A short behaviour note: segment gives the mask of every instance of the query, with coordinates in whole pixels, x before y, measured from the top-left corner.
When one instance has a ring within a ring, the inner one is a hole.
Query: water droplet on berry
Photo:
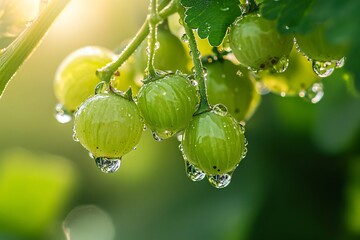
[[[131,149],[134,150],[138,149],[137,148],[137,146],[135,146]]]
[[[320,77],[323,78],[330,76],[333,72],[336,65],[334,62],[328,61],[324,62],[318,61],[313,61],[312,64],[313,71]]]
[[[245,124],[242,122],[239,123],[240,127],[242,133],[245,134]]]
[[[216,188],[220,189],[223,188],[227,187],[230,183],[231,182],[231,178],[232,172],[229,173],[213,175],[208,175],[208,180],[210,184]]]
[[[117,171],[120,168],[121,158],[117,159],[113,159],[104,157],[99,157],[95,159],[96,166],[104,173],[113,173]]]
[[[226,116],[228,112],[228,111],[225,105],[221,104],[215,104],[217,105],[213,106],[212,111],[213,112],[218,115],[222,116]]]
[[[282,57],[281,59],[277,61],[277,63],[273,65],[273,70],[277,73],[283,73],[287,69],[289,64],[289,60],[288,57]]]
[[[156,132],[152,132],[152,134],[153,138],[157,141],[162,141],[163,139],[159,136],[158,135]]]
[[[189,161],[185,160],[185,168],[187,176],[191,179],[190,180],[194,181],[194,182],[203,180],[205,178],[206,174],[202,171],[190,163]]]
[[[178,141],[181,142],[183,138],[183,134],[182,133],[178,133],[180,134],[176,134],[178,135],[176,136]]]
[[[70,122],[72,118],[72,114],[68,111],[65,109],[63,105],[59,103],[55,107],[55,117],[58,122],[63,124],[66,123]]]
[[[147,129],[147,127],[144,123],[143,130],[144,131],[148,130]]]
[[[304,99],[309,101],[314,104],[319,102],[322,98],[324,94],[323,87],[322,83],[318,82],[320,83],[315,83],[308,89],[306,91],[304,95]]]
[[[246,146],[247,145],[245,145],[241,158],[242,159],[244,159],[246,157],[248,150]]]
[[[229,11],[230,9],[230,7],[226,6],[224,6],[219,9],[222,11]]]
[[[183,148],[182,144],[179,144],[178,149],[179,147],[179,149],[183,154]],[[185,155],[184,157],[183,155],[184,159],[186,159]]]
[[[341,58],[341,59],[336,61],[336,68],[342,68],[344,66],[345,62],[345,57]]]
[[[79,140],[77,136],[77,134],[74,127],[73,128],[73,133],[72,137],[73,141],[78,142],[79,142]]]
[[[107,83],[104,81],[102,81],[98,83],[95,88],[95,94],[97,94],[104,93],[107,89]]]

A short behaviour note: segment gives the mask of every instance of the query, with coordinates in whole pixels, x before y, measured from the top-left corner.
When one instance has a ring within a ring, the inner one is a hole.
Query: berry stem
[[[158,13],[157,4],[157,0],[150,0],[149,10],[148,19],[149,25],[148,46],[147,52],[148,56],[148,59],[146,73],[147,77],[155,77],[156,73],[154,66],[154,62],[155,52],[156,51],[155,47],[157,40],[157,24],[156,20]]]
[[[111,62],[103,67],[98,69],[96,73],[101,81],[109,82],[112,76],[118,69],[133,53],[145,39],[149,33],[149,19],[146,20],[138,31],[134,37],[124,49],[115,61]],[[159,23],[169,16],[178,11],[179,4],[178,0],[174,0],[169,2],[168,0],[164,0],[159,6],[159,11],[157,15],[153,20],[157,25]]]
[[[2,50],[0,48],[0,98],[3,93],[7,84],[10,81],[24,61],[28,58],[35,49],[53,22],[56,18],[62,11],[70,0],[51,0],[44,9],[39,15],[34,22],[23,31],[9,46]]]
[[[195,73],[195,78],[198,83],[200,94],[200,104],[198,109],[195,113],[195,115],[202,113],[206,111],[209,111],[210,107],[208,102],[205,81],[205,77],[204,70],[201,59],[200,53],[197,47],[197,45],[193,31],[190,27],[188,27],[185,21],[185,15],[183,10],[182,9],[179,13],[181,17],[185,31],[185,33],[188,37],[188,41],[191,53],[192,60],[194,65]]]

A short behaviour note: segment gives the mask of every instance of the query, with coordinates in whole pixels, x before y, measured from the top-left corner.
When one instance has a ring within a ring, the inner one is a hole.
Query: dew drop
[[[198,86],[198,82],[195,80],[191,80],[191,84],[194,86]]]
[[[185,160],[185,167],[186,173],[190,180],[194,181],[194,182],[203,180],[205,178],[206,174],[202,171],[189,162],[190,161]]]
[[[245,124],[241,122],[239,123],[242,134],[245,134]]]
[[[330,61],[324,62],[317,61],[313,61],[312,64],[313,71],[320,77],[323,78],[330,76],[333,72],[336,65],[336,64]]]
[[[216,188],[220,189],[223,188],[227,187],[230,183],[231,181],[231,177],[232,173],[226,173],[224,174],[212,175],[208,175],[208,180],[210,184]]]
[[[120,168],[121,158],[117,159],[113,159],[104,157],[99,157],[95,159],[96,166],[104,173],[113,173],[117,171]]]
[[[147,127],[144,123],[143,130],[144,131],[148,130],[147,129]]]
[[[72,114],[68,111],[65,109],[63,105],[59,103],[55,107],[55,117],[58,122],[64,124],[70,122],[72,118]]]
[[[137,146],[134,146],[132,149],[134,152],[137,148]]]
[[[306,90],[305,94],[304,99],[309,101],[314,104],[319,102],[322,98],[324,94],[323,87],[322,83],[318,82],[320,83],[314,83],[310,88]]]
[[[245,145],[241,158],[242,159],[244,159],[246,157],[248,150],[246,146],[247,145]]]
[[[289,61],[288,57],[282,57],[277,63],[273,65],[273,70],[277,73],[281,73],[285,72],[288,67],[289,63]]]
[[[213,112],[218,115],[222,116],[226,116],[228,112],[228,111],[225,105],[221,104],[215,104],[217,105],[213,106],[212,111]]]
[[[183,148],[182,144],[179,144],[178,149],[179,147],[179,149],[183,154]],[[185,155],[184,157],[183,155],[184,159],[186,159]]]
[[[176,136],[176,137],[179,142],[181,142],[183,139],[183,134],[181,133]]]
[[[160,43],[158,40],[155,44],[154,49],[155,51],[159,49],[160,47]]]
[[[104,93],[107,89],[107,83],[104,81],[102,81],[98,83],[95,88],[95,94],[97,94]]]
[[[153,138],[157,141],[162,141],[163,139],[159,136],[157,136],[159,135],[155,132],[152,133]]]
[[[150,56],[150,49],[148,45],[145,50],[146,50],[146,55],[149,56]]]
[[[246,2],[240,4],[240,7],[243,14],[248,12],[250,9],[250,5],[249,0],[244,1]]]
[[[345,62],[345,57],[341,58],[341,59],[336,61],[336,68],[342,68],[344,66]]]
[[[79,142],[79,140],[77,136],[77,134],[74,128],[73,129],[73,133],[72,137],[73,141],[78,142]]]
[[[230,10],[230,7],[226,6],[224,6],[220,8],[220,10],[225,12]]]
[[[181,36],[181,40],[184,42],[188,42],[189,40],[189,38],[187,34],[185,33]]]

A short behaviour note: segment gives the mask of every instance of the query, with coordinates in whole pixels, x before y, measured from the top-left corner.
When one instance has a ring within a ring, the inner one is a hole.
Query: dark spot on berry
[[[277,62],[277,60],[273,59],[271,60],[271,64],[276,64]]]
[[[219,172],[220,172],[220,169],[216,170]]]
[[[214,166],[213,165],[213,169],[216,169],[218,167]]]
[[[98,145],[96,148],[97,149],[99,149]]]
[[[234,112],[237,113],[241,112],[240,111],[240,109],[239,108],[235,108]]]
[[[120,76],[120,72],[119,71],[115,71],[117,72],[114,72],[114,76]]]
[[[300,84],[301,88],[305,89],[305,85],[306,87],[305,83],[302,83]]]
[[[261,64],[260,67],[262,69],[266,68],[265,67],[265,64]]]

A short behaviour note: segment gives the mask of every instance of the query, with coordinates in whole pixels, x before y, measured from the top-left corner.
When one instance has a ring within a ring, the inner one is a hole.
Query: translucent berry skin
[[[315,29],[307,34],[301,35],[303,34],[295,34],[295,38],[299,48],[302,53],[312,60],[324,62],[329,61],[336,60],[340,60],[345,54],[347,48],[345,44],[334,44],[329,42],[325,37],[324,27],[320,26]]]
[[[183,134],[182,145],[185,158],[192,164],[206,173],[211,175],[227,173],[234,170],[241,160],[245,149],[245,137],[241,125],[233,118],[229,115],[220,115],[211,110],[195,116],[188,127]]]
[[[120,91],[125,92],[131,87],[133,96],[135,96],[138,92],[140,88],[143,84],[141,81],[142,75],[138,74],[137,69],[136,71],[134,59],[135,58],[131,57],[123,64],[122,64],[115,76],[111,79],[111,83],[112,87],[113,87]]]
[[[168,138],[187,127],[195,111],[196,111],[199,100],[196,89],[189,80],[181,75],[171,74],[148,83],[142,86],[137,96],[138,98],[138,106],[141,113],[144,118],[145,124],[162,139]]]
[[[260,102],[261,96],[257,93],[254,78],[252,78],[248,70],[231,62],[231,61],[225,59],[222,61],[217,61],[204,63],[204,66],[207,70],[206,83],[209,103],[213,105],[220,103],[226,106],[230,114],[238,121],[247,121],[252,116]]]
[[[235,56],[242,65],[257,70],[262,70],[270,68],[277,64],[279,60],[289,55],[293,45],[293,36],[288,34],[280,34],[276,29],[277,22],[265,19],[258,14],[252,13],[241,17],[234,23],[230,30],[230,46]]]
[[[77,50],[68,55],[59,66],[55,75],[54,88],[55,95],[58,101],[69,111],[75,111],[79,106],[83,102],[90,96],[94,94],[94,88],[100,81],[96,75],[96,70],[99,68],[104,66],[115,58],[115,54],[109,50],[101,47],[93,46],[89,46]]]
[[[290,55],[289,65],[286,71],[282,73],[273,73],[268,71],[264,71],[259,74],[260,81],[272,92],[284,96],[294,96],[298,95],[301,91],[305,91],[315,83],[320,81],[319,77],[313,72],[311,62],[306,59],[302,54],[293,49]]]
[[[86,100],[79,108],[75,114],[74,129],[76,136],[79,141],[95,158],[99,157],[114,158],[120,158],[125,154],[131,151],[138,143],[143,131],[143,124],[137,106],[133,101],[111,93],[100,93]]]
[[[188,54],[185,49],[180,39],[179,39],[169,31],[164,29],[159,29],[157,33],[157,39],[159,44],[159,48],[155,51],[154,66],[156,69],[163,70],[169,70],[176,73],[176,70],[180,70],[186,73],[187,69],[188,59]],[[136,54],[136,62],[139,68],[139,71],[144,72],[147,62],[148,57],[146,51],[146,42],[144,42],[139,48]]]

